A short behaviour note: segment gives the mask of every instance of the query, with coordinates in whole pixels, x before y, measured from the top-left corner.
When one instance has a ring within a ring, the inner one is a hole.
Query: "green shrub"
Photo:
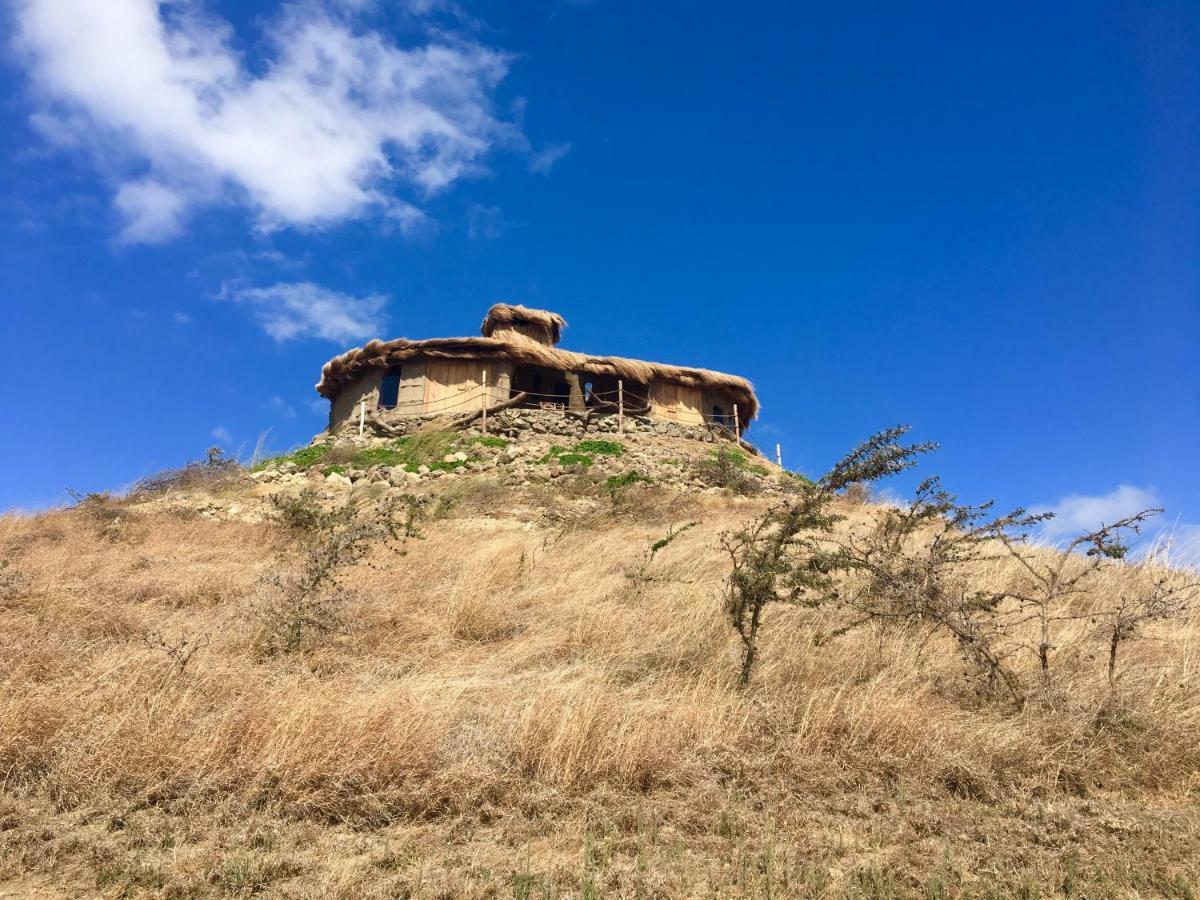
[[[707,458],[700,460],[697,467],[700,478],[707,483],[714,486],[729,488],[739,493],[748,493],[754,490],[755,484],[746,478],[747,474],[766,476],[770,474],[768,469],[760,464],[751,462],[747,454],[742,449],[721,447],[710,451]]]
[[[639,483],[652,483],[650,478],[634,470],[617,475],[611,476],[602,483],[614,504],[620,503],[624,496],[625,489]]]

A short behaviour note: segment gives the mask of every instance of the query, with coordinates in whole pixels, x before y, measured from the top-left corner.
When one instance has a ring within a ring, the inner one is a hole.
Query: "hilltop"
[[[1200,879],[1200,689],[1196,677],[1197,624],[1183,609],[1148,624],[1122,648],[1118,678],[1107,679],[1103,618],[1115,600],[1135,596],[1144,578],[1173,578],[1111,553],[1056,625],[1051,675],[1039,673],[1036,652],[1003,658],[1023,690],[1020,703],[988,687],[952,637],[917,617],[852,625],[841,606],[773,604],[765,610],[757,664],[747,685],[739,684],[739,641],[726,608],[731,559],[721,540],[795,497],[810,483],[729,442],[645,431],[558,435],[529,426],[516,435],[426,430],[396,438],[328,439],[247,470],[219,456],[147,481],[127,497],[90,496],[69,509],[0,518],[0,892],[31,896],[590,897],[1191,896]],[[974,590],[1002,593],[1024,577],[1016,558],[979,561],[966,569]],[[831,502],[843,535],[872,522],[880,509],[859,490],[843,490]]]

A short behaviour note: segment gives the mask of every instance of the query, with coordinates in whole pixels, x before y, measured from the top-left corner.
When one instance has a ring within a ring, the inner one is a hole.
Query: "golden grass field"
[[[864,628],[814,646],[825,613],[783,606],[768,611],[760,666],[748,689],[737,686],[737,641],[723,615],[721,588],[729,567],[717,537],[757,513],[767,501],[637,488],[622,505],[535,488],[463,487],[460,501],[397,552],[381,547],[349,573],[348,628],[289,655],[262,656],[255,643],[264,574],[286,565],[296,539],[281,525],[211,520],[129,505],[116,526],[82,508],[0,519],[0,810],[0,896],[543,897],[1191,897],[1200,884],[1200,637],[1195,620],[1163,626],[1127,648],[1116,690],[1107,684],[1103,643],[1084,621],[1066,624],[1058,636],[1053,685],[1020,709],[979,695],[953,645],[919,631]],[[143,639],[152,633],[211,638],[182,671]],[[689,520],[701,523],[675,540],[639,575],[649,544]],[[1115,563],[1084,603],[1103,604],[1123,574]],[[979,569],[980,582],[1001,586],[1014,570],[998,563]]]

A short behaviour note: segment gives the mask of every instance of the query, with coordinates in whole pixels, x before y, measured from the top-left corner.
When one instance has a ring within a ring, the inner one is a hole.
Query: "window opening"
[[[401,369],[398,367],[387,370],[382,379],[379,394],[379,407],[391,409],[398,405],[401,376]]]

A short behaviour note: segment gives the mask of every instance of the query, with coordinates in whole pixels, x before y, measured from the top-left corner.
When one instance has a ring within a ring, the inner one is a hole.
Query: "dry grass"
[[[863,631],[814,647],[827,623],[807,609],[772,610],[764,635],[762,666],[748,691],[736,688],[736,643],[721,614],[719,534],[758,511],[757,501],[667,497],[650,490],[614,512],[598,497],[591,512],[532,517],[551,497],[532,491],[494,498],[489,506],[525,511],[520,518],[483,517],[465,500],[398,556],[381,551],[352,572],[352,628],[300,653],[264,659],[254,651],[253,608],[261,581],[294,539],[281,528],[123,510],[119,516],[70,511],[0,519],[0,554],[12,572],[0,601],[0,887],[80,895],[473,896],[1189,896],[1199,880],[1200,696],[1196,623],[1175,624],[1130,647],[1118,693],[1106,686],[1103,644],[1080,622],[1060,635],[1055,685],[1018,713],[977,696],[954,649],[920,633]],[[212,637],[183,672],[142,639],[152,633]],[[641,570],[645,550],[667,530],[663,520],[700,521]],[[981,582],[1001,584],[1014,572],[994,563],[977,573]],[[1089,599],[1097,604],[1120,587],[1110,580]]]

